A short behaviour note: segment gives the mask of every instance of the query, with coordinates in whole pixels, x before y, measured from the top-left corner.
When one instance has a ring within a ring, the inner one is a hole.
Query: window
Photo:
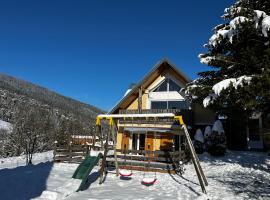
[[[169,82],[169,91],[175,91],[179,92],[181,88],[180,86],[175,83],[175,82],[170,79],[169,80],[168,84]]]
[[[167,109],[167,101],[152,101],[151,104],[151,109]]]
[[[153,91],[156,92],[162,92],[171,91],[175,91],[179,92],[181,88],[179,85],[172,80],[168,78],[167,78]]]
[[[189,107],[187,103],[188,102],[182,101],[168,101],[168,109],[188,109]]]
[[[186,101],[152,101],[151,104],[151,109],[189,109],[189,107]]]
[[[166,80],[158,86],[154,91],[155,92],[162,92],[167,91],[167,87],[168,83],[167,85],[167,80]]]

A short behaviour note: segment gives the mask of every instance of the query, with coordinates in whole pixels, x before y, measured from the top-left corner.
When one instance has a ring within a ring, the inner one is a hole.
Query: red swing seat
[[[154,178],[143,178],[142,183],[146,185],[153,185],[156,181],[158,179]]]
[[[128,177],[132,176],[132,171],[126,170],[120,170],[119,175],[120,173],[120,176],[124,177]]]

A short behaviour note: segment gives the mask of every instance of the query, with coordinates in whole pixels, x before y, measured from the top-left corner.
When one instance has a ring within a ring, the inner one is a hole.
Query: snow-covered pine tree
[[[210,70],[198,73],[199,78],[195,80],[187,87],[187,91],[197,102],[201,102],[206,107],[211,107],[219,110],[226,109],[226,112],[245,111],[246,115],[255,110],[265,113],[269,113],[270,109],[270,0],[239,0],[229,8],[226,8],[223,16],[225,23],[215,27],[213,35],[205,46],[208,52],[199,55],[201,63],[206,64],[212,68]]]

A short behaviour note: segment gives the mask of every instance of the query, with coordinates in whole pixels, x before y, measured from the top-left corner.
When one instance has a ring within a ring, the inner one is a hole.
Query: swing
[[[119,171],[120,176],[123,177],[131,177],[133,173],[132,170],[122,169]],[[133,134],[133,117],[132,119],[132,130],[130,135],[132,136]],[[126,163],[126,149],[125,151],[125,165]],[[131,157],[131,163],[130,163],[132,167],[132,155]]]
[[[155,176],[153,177],[146,177],[145,175],[145,171],[144,173],[142,181],[142,184],[148,186],[155,184],[156,180],[157,182],[156,174],[156,170],[155,172]],[[148,168],[150,168],[150,156],[148,153]],[[156,136],[156,132],[154,132],[154,146],[155,148]],[[146,140],[147,138],[147,132],[148,132],[146,129]],[[156,119],[155,117],[155,121],[156,123]],[[154,155],[155,157],[155,154]]]

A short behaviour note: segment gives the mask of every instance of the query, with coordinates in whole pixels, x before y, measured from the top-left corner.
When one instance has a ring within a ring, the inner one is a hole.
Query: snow
[[[204,137],[207,138],[209,138],[211,136],[212,130],[210,126],[207,126],[205,129],[204,133]]]
[[[212,88],[212,90],[213,90],[215,94],[220,95],[221,92],[229,87],[230,85],[235,83],[236,81],[236,79],[234,78],[229,78],[231,79],[226,79],[219,82],[215,84]]]
[[[209,94],[203,101],[204,108],[205,107],[207,107],[214,102],[214,101],[217,97],[217,95],[215,94]]]
[[[266,17],[267,16],[265,12],[258,10],[254,10],[255,15],[253,20],[255,21],[255,27],[258,28],[259,22],[260,19]]]
[[[201,129],[197,129],[195,135],[194,134],[194,139],[202,143],[204,143],[204,137],[202,132]]]
[[[129,89],[125,92],[124,97],[129,94],[132,90],[133,89]]]
[[[183,175],[166,174],[156,173],[157,181],[151,186],[146,186],[141,183],[144,178],[144,172],[134,171],[131,179],[123,179],[115,176],[115,171],[109,171],[105,183],[100,186],[98,182],[99,172],[99,168],[95,167],[89,177],[87,187],[84,191],[75,192],[79,183],[71,178],[78,165],[76,164],[46,162],[30,166],[19,167],[12,169],[6,169],[0,170],[0,190],[1,198],[6,200],[43,199],[49,200],[56,199],[74,200],[78,199],[82,200],[121,199],[129,200],[133,199],[144,200],[158,199],[156,200],[169,199],[187,199],[216,200],[220,199],[224,200],[261,199],[270,199],[270,158],[266,153],[254,152],[228,151],[224,157],[213,157],[206,153],[199,155],[202,167],[210,185],[206,187],[207,195],[203,194],[199,185],[193,165],[190,163],[184,165],[185,171]],[[145,177],[155,177],[155,173],[146,173]]]
[[[11,130],[12,129],[12,125],[8,122],[7,122],[0,120],[0,129],[9,130]]]
[[[209,56],[205,57],[201,57],[200,60],[201,63],[204,64],[208,65],[210,61],[211,62],[214,58],[215,57]]]
[[[231,22],[229,23],[231,28],[233,29],[237,29],[237,27],[238,25],[247,21],[249,21],[249,19],[243,16],[237,16],[239,17],[235,17],[233,20],[229,21]]]
[[[264,37],[268,37],[268,32],[270,29],[270,16],[267,15],[264,11],[258,10],[254,10],[254,15],[255,13],[254,19],[253,19],[255,23],[255,27],[258,28],[260,27],[259,24],[260,20],[262,20],[261,25],[261,29],[262,33],[264,36]]]
[[[268,16],[264,18],[262,22],[262,32],[265,37],[268,37],[268,32],[270,29],[270,16]]]
[[[236,30],[228,29],[230,30],[223,29],[221,29],[217,31],[217,33],[212,36],[209,40],[209,44],[215,47],[219,42],[220,37],[224,38],[222,39],[228,38],[231,43],[233,42],[233,37],[236,33]]]
[[[226,89],[231,85],[236,89],[240,86],[243,86],[243,83],[248,83],[249,85],[252,79],[252,77],[248,76],[244,76],[246,75],[242,76],[238,78],[233,78],[225,79],[215,84],[212,88],[212,89],[216,95],[220,95],[221,92]]]
[[[21,156],[16,157],[0,158],[0,170],[5,168],[10,169],[15,168],[21,166],[25,166],[26,162],[26,158],[25,155],[21,155]],[[53,151],[46,151],[48,152],[41,153],[37,153],[33,154],[33,158],[32,160],[33,164],[39,164],[37,163],[52,161],[53,159]]]
[[[224,132],[225,132],[222,124],[220,120],[216,120],[213,126],[212,131],[214,131],[218,132],[219,135],[224,134]]]

